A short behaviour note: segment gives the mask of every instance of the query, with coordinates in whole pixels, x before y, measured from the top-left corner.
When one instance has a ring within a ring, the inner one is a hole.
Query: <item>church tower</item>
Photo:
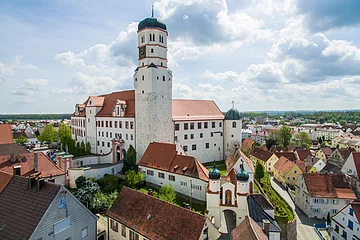
[[[135,130],[136,142],[137,162],[139,162],[149,143],[154,142],[166,142],[173,143],[174,137],[174,133],[172,117],[172,73],[167,67],[167,40],[168,34],[166,25],[157,19],[152,16],[143,20],[138,24],[138,48],[139,52],[138,59],[138,66],[135,71],[134,76],[135,98],[135,122],[136,126]]]

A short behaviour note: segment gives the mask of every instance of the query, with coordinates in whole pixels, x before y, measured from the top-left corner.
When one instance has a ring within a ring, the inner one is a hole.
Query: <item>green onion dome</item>
[[[232,108],[226,112],[225,116],[225,120],[240,120],[241,116],[240,118],[240,114],[238,110],[234,108]]]
[[[221,174],[219,170],[216,168],[215,162],[214,160],[214,164],[213,168],[209,171],[209,178],[215,180],[221,179],[220,178]]]
[[[166,31],[167,29],[165,24],[157,19],[158,18],[148,17],[150,18],[145,18],[145,19],[139,22],[138,27],[138,31],[139,31],[145,28],[158,28],[162,29]]]
[[[245,170],[243,166],[243,161],[240,165],[240,168],[238,172],[237,170],[236,176],[237,180],[242,181],[246,181],[244,182],[248,181],[249,177],[249,175],[246,170]]]

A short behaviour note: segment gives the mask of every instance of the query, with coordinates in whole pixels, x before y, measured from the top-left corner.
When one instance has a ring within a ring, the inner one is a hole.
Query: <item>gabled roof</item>
[[[20,145],[16,143],[11,143],[9,144],[0,144],[0,156],[4,156],[9,155],[12,153],[17,154],[25,154],[30,152]]]
[[[126,187],[122,187],[119,195],[111,207],[106,213],[107,216],[112,218],[129,227],[149,239],[166,240],[170,239],[175,240],[197,240],[199,239],[206,221],[206,217],[204,216],[161,200],[152,196],[148,195]]]
[[[313,166],[304,161],[300,160],[296,160],[296,162],[295,162],[298,167],[300,168],[303,173],[305,173],[309,171],[312,167]]]
[[[28,153],[24,154],[20,154],[20,158],[20,162],[10,163],[10,155],[4,156],[0,156],[0,171],[5,172],[12,175],[14,166],[21,166],[21,176],[28,176],[31,174],[35,173],[34,168],[34,153]],[[42,177],[46,178],[52,176],[56,176],[65,174],[64,170],[60,168],[42,152],[38,152],[38,172],[41,172]],[[22,160],[24,157],[26,160],[24,163]],[[14,157],[16,158],[16,153]]]
[[[268,238],[262,230],[260,226],[250,217],[249,216],[245,216],[244,220],[235,228],[232,230],[231,235],[231,239],[236,240],[240,239],[253,240],[267,240]]]
[[[240,158],[244,160],[244,161],[250,168],[254,173],[255,171],[252,161],[248,158],[246,156],[242,151],[237,148],[236,148],[232,154],[227,158],[225,162],[228,174],[230,172],[236,163],[236,162],[240,160]]]
[[[311,156],[309,156],[303,161],[312,166],[314,166],[319,160],[323,161],[321,159]]]
[[[263,150],[259,148],[255,148],[251,153],[251,155],[263,161],[264,162],[268,161],[271,157],[274,154],[268,151]]]
[[[299,158],[299,160],[305,160],[308,156],[312,156],[312,154],[310,150],[306,149],[297,149],[296,152]]]
[[[352,154],[355,166],[358,176],[359,179],[360,171],[360,152],[353,152],[350,154]]]
[[[255,142],[255,141],[250,138],[246,138],[242,143],[242,151],[245,152],[251,149],[251,148]]]
[[[331,148],[325,147],[326,148],[321,148],[321,149],[324,153],[326,157],[327,155],[327,157],[331,155],[333,151],[332,150]]]
[[[10,181],[12,179],[12,175],[0,171],[0,195],[1,193]]]
[[[161,143],[155,142],[149,144],[147,148],[138,165],[146,167],[160,170],[186,176],[200,179],[204,181],[208,181],[208,171],[195,157],[177,154],[175,144]]]
[[[321,173],[327,173],[336,174],[341,172],[341,168],[338,166],[329,162],[327,162],[325,166],[320,172]]]
[[[90,96],[87,105],[88,106],[103,107],[105,97],[99,96]]]
[[[113,110],[115,106],[116,101],[118,100],[122,100],[126,101],[127,106],[126,111],[126,113],[124,117],[134,117],[135,115],[135,90],[126,90],[128,91],[114,92],[109,94],[101,95],[104,99],[103,103],[102,108],[97,114],[96,116],[99,117],[112,117],[113,115]]]
[[[284,175],[286,175],[295,165],[295,163],[286,158],[282,156],[281,156],[274,166],[274,168],[278,170],[278,171]]]
[[[30,190],[28,190],[28,179],[20,176],[13,176],[6,186],[0,194],[0,204],[1,208],[0,221],[0,225],[5,224],[5,228],[0,231],[0,239],[29,239],[30,237],[59,191],[61,187],[60,185],[56,185],[52,183],[46,182],[38,192],[36,187],[34,187]]]
[[[351,203],[350,204],[353,210],[358,221],[359,223],[360,219],[360,200],[357,199]]]
[[[355,149],[351,148],[341,148],[336,150],[338,151],[338,152],[341,157],[345,160],[347,159],[352,152],[355,152]]]
[[[331,174],[309,173],[303,173],[305,183],[308,190],[309,196],[314,197],[329,198],[352,199],[356,199],[356,198],[346,179],[344,174]]]
[[[275,154],[279,159],[281,156],[285,157],[291,161],[293,161],[293,162],[297,160],[296,156],[295,156],[294,152],[276,152]]]
[[[14,143],[14,141],[12,133],[11,125],[9,124],[0,124],[0,145],[3,144],[9,144]]]
[[[210,100],[194,100],[176,99],[172,99],[172,116],[174,121],[191,120],[221,120],[225,118],[223,114],[214,101]]]

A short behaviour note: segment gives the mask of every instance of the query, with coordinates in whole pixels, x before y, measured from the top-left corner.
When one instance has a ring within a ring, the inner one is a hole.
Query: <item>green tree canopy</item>
[[[16,139],[15,142],[21,145],[25,144],[28,140],[29,139],[22,135]]]
[[[172,185],[166,184],[159,189],[159,198],[170,203],[175,203],[176,199],[176,193]]]
[[[136,170],[136,151],[132,145],[130,145],[127,151],[126,156],[126,162],[129,167],[129,169]]]
[[[291,138],[292,137],[290,132],[291,130],[288,126],[284,126],[280,129],[279,134],[279,136],[280,144],[284,146],[285,147],[287,147],[289,145]]]
[[[46,125],[45,126],[43,132],[37,137],[38,141],[42,142],[46,142],[51,143],[58,141],[58,133],[52,124],[48,124]]]
[[[141,172],[137,172],[134,170],[129,170],[125,173],[124,182],[125,180],[125,185],[131,188],[135,188],[136,184],[141,181],[144,181],[145,179],[145,175]]]
[[[257,181],[261,181],[259,180],[264,177],[265,173],[264,166],[260,161],[257,161],[256,167],[255,170],[255,178]]]
[[[118,195],[118,193],[119,192],[115,191],[114,192],[107,194],[100,192],[96,192],[93,197],[90,203],[90,208],[93,213],[105,212],[106,211],[111,207]]]
[[[68,147],[68,146],[70,142],[72,137],[71,136],[71,129],[69,125],[70,124],[65,124],[64,122],[59,125],[58,132],[59,139],[61,143],[62,149],[66,151],[67,150],[68,152],[68,149],[65,148]]]
[[[100,187],[102,192],[106,193],[110,193],[116,191],[120,191],[122,186],[120,183],[121,181],[117,176],[109,174],[105,174],[105,176],[97,181]]]
[[[306,132],[301,132],[297,134],[296,133],[295,137],[298,141],[298,144],[300,147],[309,148],[309,147],[312,143],[312,140],[311,140]]]

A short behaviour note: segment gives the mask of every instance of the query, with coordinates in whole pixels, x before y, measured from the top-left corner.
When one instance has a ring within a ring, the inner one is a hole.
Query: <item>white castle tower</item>
[[[167,39],[168,33],[165,24],[154,18],[152,13],[152,18],[147,18],[141,21],[138,26],[138,44],[139,54],[138,65],[134,75],[135,99],[135,110],[136,118],[135,122],[136,126],[135,131],[137,158],[138,163],[150,142],[173,142],[174,138],[174,133],[172,117],[172,73],[167,67]]]
[[[233,106],[233,107],[226,112],[224,122],[224,148],[225,160],[233,151],[233,145],[237,145],[241,150],[242,138],[242,122],[239,111],[234,107],[234,101],[232,102]],[[228,150],[231,149],[231,151]]]

